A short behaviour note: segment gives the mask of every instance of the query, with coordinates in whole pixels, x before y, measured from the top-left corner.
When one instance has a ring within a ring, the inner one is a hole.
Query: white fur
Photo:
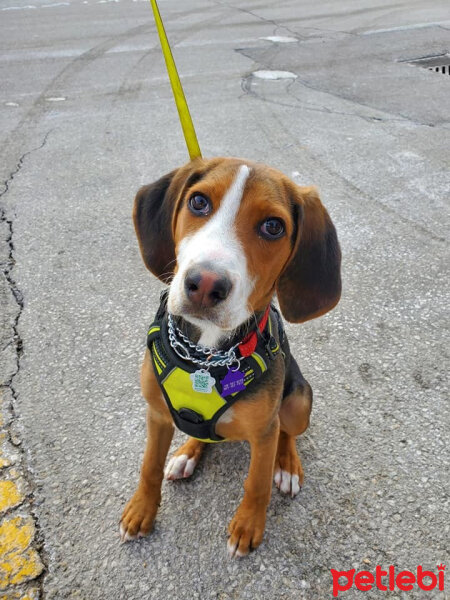
[[[233,421],[234,416],[233,411],[233,407],[230,407],[220,416],[217,422],[217,424],[221,424],[221,423],[225,424],[230,423]]]
[[[233,558],[241,558],[247,555],[245,554],[247,553],[243,553],[238,549],[238,545],[239,539],[237,542],[233,543],[229,540],[228,539],[227,546],[227,552],[230,559]]]
[[[120,524],[119,531],[121,542],[122,543],[126,543],[126,542],[135,540],[140,538],[145,537],[145,534],[140,531],[135,535],[130,535],[122,523],[121,521]]]
[[[190,320],[199,326],[202,331],[199,343],[203,345],[208,347],[212,347],[216,346],[218,341],[224,334],[223,330],[219,327],[211,322],[201,321],[191,317]]]
[[[283,493],[289,494],[291,490],[291,474],[286,471],[283,470],[282,473],[280,489]]]
[[[220,338],[236,328],[251,316],[247,306],[249,297],[253,288],[253,282],[248,273],[245,253],[237,237],[235,226],[235,220],[239,209],[250,170],[247,165],[241,165],[232,184],[224,196],[219,208],[196,233],[183,239],[179,245],[177,258],[178,270],[171,284],[168,302],[169,311],[176,315],[181,315],[201,329],[202,333],[199,343],[210,346],[216,345]],[[227,274],[233,284],[230,294],[218,307],[217,318],[214,323],[198,319],[183,312],[183,305],[186,305],[187,300],[184,288],[184,281],[188,269],[204,261],[211,261]]]
[[[289,494],[293,498],[298,494],[300,490],[299,477],[297,474],[292,474],[286,470],[277,469],[274,475],[274,481],[276,485],[282,493]]]
[[[170,459],[166,467],[164,474],[166,479],[171,480],[186,478],[190,477],[194,471],[197,464],[197,462],[194,458],[190,458],[185,454],[175,456]]]

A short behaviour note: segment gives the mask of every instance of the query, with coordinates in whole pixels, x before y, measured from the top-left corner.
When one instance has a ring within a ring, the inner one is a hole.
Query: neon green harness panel
[[[196,370],[195,366],[179,358],[170,347],[164,316],[157,318],[148,331],[147,344],[152,360],[156,376],[172,416],[177,427],[189,435],[201,441],[210,443],[224,441],[215,431],[215,425],[220,417],[238,398],[240,391],[221,396],[220,392],[222,381],[229,371],[229,367],[219,367],[211,366],[210,371],[215,380],[210,393],[205,393],[194,389],[191,377]],[[244,376],[243,384],[246,388],[268,370],[268,364],[267,359],[272,360],[280,351],[279,346],[269,348],[267,341],[262,335],[255,352],[249,356],[241,359],[239,369]],[[272,324],[269,316],[269,327],[272,331]],[[275,341],[270,333],[270,339]]]
[[[176,366],[162,382],[162,384],[175,410],[179,410],[182,408],[187,408],[193,410],[203,416],[203,418],[208,420],[212,418],[218,410],[222,408],[227,402],[221,397],[217,391],[216,386],[213,387],[211,393],[207,394],[193,390],[189,373]]]

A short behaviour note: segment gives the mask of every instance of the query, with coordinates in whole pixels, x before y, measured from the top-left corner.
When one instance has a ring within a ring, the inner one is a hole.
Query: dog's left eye
[[[191,196],[189,200],[189,207],[192,212],[197,215],[203,216],[208,215],[211,211],[212,206],[210,201],[207,197],[202,194],[195,193]]]
[[[283,236],[285,229],[284,223],[281,219],[275,218],[270,218],[261,223],[259,230],[263,237],[270,240],[277,239]]]

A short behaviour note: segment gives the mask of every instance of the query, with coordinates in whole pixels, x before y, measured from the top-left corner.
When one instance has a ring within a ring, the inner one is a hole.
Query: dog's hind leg
[[[166,466],[164,474],[167,480],[172,480],[190,477],[194,471],[201,457],[206,443],[193,438],[189,438],[187,442],[180,447],[173,455]]]
[[[303,482],[304,474],[301,462],[296,449],[296,440],[295,436],[291,436],[280,430],[275,466],[274,479],[276,485],[280,491],[293,497],[299,492]]]
[[[280,432],[275,465],[274,482],[281,491],[294,497],[300,490],[304,476],[302,465],[296,449],[296,436],[301,434],[307,429],[312,405],[312,392],[311,388],[302,375],[295,360],[291,357],[290,367],[286,377],[285,394],[279,411],[280,423]]]

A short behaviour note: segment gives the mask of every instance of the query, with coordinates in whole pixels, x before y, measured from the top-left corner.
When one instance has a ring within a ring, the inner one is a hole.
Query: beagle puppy
[[[188,478],[193,472],[208,441],[245,440],[250,443],[251,457],[242,500],[228,528],[228,552],[231,557],[242,557],[262,542],[273,477],[280,491],[295,497],[303,481],[303,470],[296,446],[296,437],[307,429],[312,405],[312,391],[292,357],[278,311],[271,304],[276,293],[283,318],[297,324],[327,313],[338,303],[341,291],[340,265],[341,255],[335,228],[314,187],[300,187],[277,170],[261,164],[235,158],[197,159],[139,190],[135,199],[133,219],[145,267],[169,286],[150,332],[141,373],[141,390],[148,404],[147,423],[148,435],[139,484],[121,516],[120,531],[122,542],[149,534],[160,503],[162,479]],[[175,424],[191,435],[164,467]],[[212,403],[214,416],[207,413]]]

